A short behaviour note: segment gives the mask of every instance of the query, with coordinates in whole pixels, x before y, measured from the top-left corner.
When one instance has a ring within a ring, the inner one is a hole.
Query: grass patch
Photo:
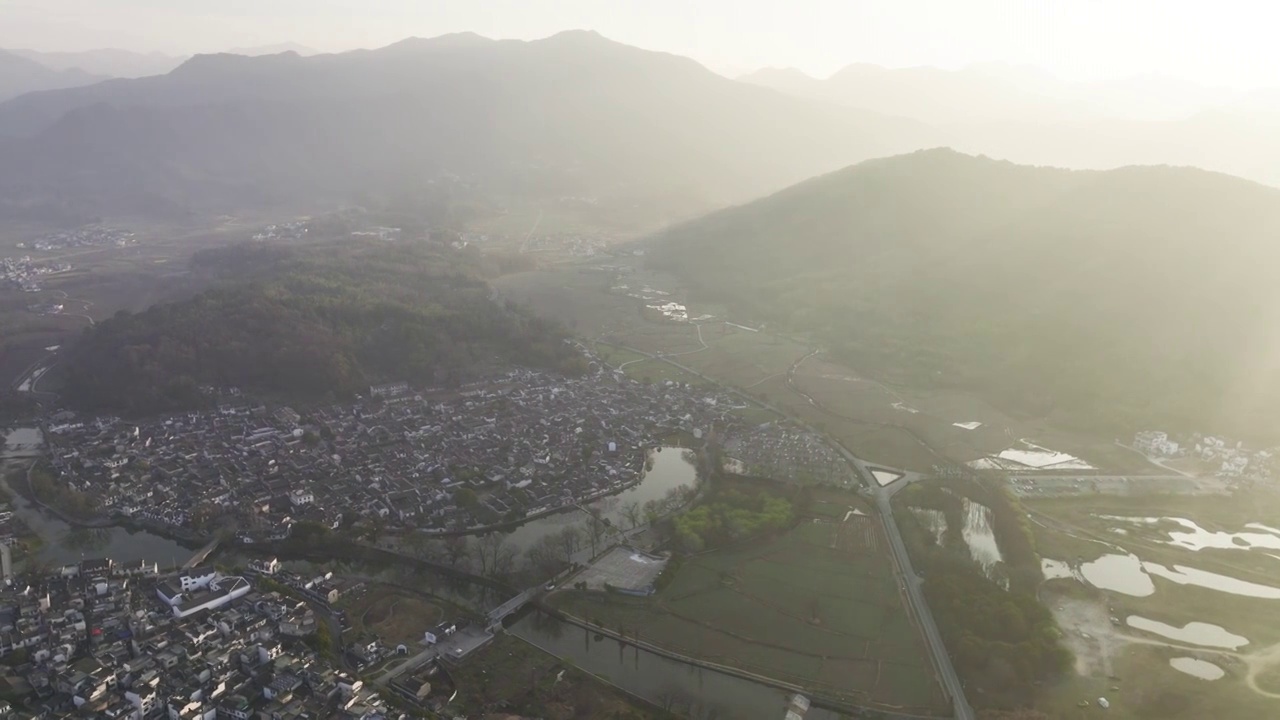
[[[451,671],[458,688],[458,696],[445,716],[497,717],[515,713],[525,716],[553,718],[632,718],[636,720],[655,720],[673,718],[672,714],[643,704],[573,665],[546,653],[512,635],[503,633]],[[501,710],[503,715],[490,714]]]
[[[892,568],[881,541],[865,542],[863,523],[879,532],[871,517],[855,515],[848,524],[860,526],[851,534],[842,522],[805,520],[776,538],[688,557],[667,586],[651,599],[637,601],[568,592],[552,598],[565,611],[686,654],[801,684],[814,692],[862,704],[895,705],[925,712],[945,708],[917,630],[903,610]],[[814,504],[824,517],[843,517],[856,498],[823,498]],[[855,542],[841,540],[847,534],[862,540]]]
[[[413,594],[376,585],[366,585],[359,595],[340,605],[346,612],[355,636],[366,634],[376,635],[386,645],[393,647],[399,644],[404,644],[413,649],[421,645],[426,631],[444,620],[445,611],[442,606]]]

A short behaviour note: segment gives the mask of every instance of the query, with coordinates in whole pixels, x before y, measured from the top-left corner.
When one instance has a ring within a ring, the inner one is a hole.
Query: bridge
[[[188,570],[199,565],[204,562],[213,551],[216,550],[220,543],[219,539],[216,537],[205,546],[197,552],[185,563],[181,566],[180,570]]]
[[[486,615],[490,629],[500,625],[505,618],[518,610],[531,600],[539,592],[540,588],[534,587],[522,592],[491,611]]]

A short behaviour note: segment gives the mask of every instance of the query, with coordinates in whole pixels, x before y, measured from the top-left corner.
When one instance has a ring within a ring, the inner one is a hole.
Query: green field
[[[869,512],[856,498],[833,493],[814,502],[813,514],[777,538],[718,550],[687,558],[655,598],[639,600],[565,593],[553,597],[560,609],[678,652],[804,686],[816,693],[853,703],[928,713],[945,708],[918,632],[905,611],[878,521],[871,515],[856,515],[841,521],[853,506]]]

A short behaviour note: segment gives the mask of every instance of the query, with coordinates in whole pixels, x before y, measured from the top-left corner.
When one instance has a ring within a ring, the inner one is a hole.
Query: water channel
[[[646,467],[642,480],[634,486],[617,494],[600,498],[586,505],[620,529],[630,529],[630,522],[625,516],[624,508],[634,502],[643,507],[648,501],[660,501],[678,487],[693,488],[697,480],[697,472],[687,449],[674,446],[661,446],[650,451],[647,456]],[[543,517],[521,525],[507,535],[507,541],[522,552],[535,544],[543,537],[561,532],[566,527],[583,525],[588,518],[582,511],[572,510]]]
[[[22,520],[43,542],[32,559],[49,567],[76,563],[85,558],[108,557],[121,564],[143,561],[156,562],[163,568],[182,563],[192,556],[192,551],[173,540],[142,530],[134,530],[121,527],[84,528],[71,525],[22,495],[17,488],[6,487],[12,497],[12,510],[16,518]],[[4,473],[0,475],[0,484],[14,462],[25,468],[28,458],[37,455],[44,442],[39,430],[34,428],[18,428],[6,432],[7,443],[3,455]]]
[[[685,664],[632,646],[619,653],[618,642],[608,639],[596,640],[590,632],[534,611],[513,624],[511,632],[552,654],[573,660],[578,666],[652,703],[669,706],[690,717],[781,718],[791,693],[724,673]],[[36,554],[37,560],[52,565],[72,564],[86,557],[108,556],[118,562],[157,561],[163,567],[184,561],[192,552],[176,542],[145,531],[132,531],[117,527],[78,529],[13,491],[13,510],[45,543]],[[696,483],[696,469],[682,448],[670,446],[651,450],[648,468],[641,482],[617,495],[599,499],[590,504],[619,527],[630,527],[622,508],[635,501],[641,505],[651,500],[661,500],[679,486],[692,488]],[[580,510],[539,518],[518,528],[509,535],[510,542],[523,550],[544,536],[584,521]],[[460,602],[474,601],[473,593],[450,593],[445,582],[433,590]],[[812,707],[805,720],[838,720],[839,714]],[[333,569],[299,561],[294,569],[306,573]],[[22,435],[24,458],[31,449],[32,435]],[[6,466],[17,460],[5,459]]]
[[[791,693],[730,675],[682,663],[629,645],[624,647],[611,638],[597,636],[583,629],[537,612],[531,612],[508,628],[512,633],[554,655],[572,660],[578,667],[602,678],[630,693],[663,707],[668,707],[682,717],[700,718],[729,717],[747,720],[774,720],[783,717]],[[837,720],[841,715],[814,707],[805,716],[805,720]]]

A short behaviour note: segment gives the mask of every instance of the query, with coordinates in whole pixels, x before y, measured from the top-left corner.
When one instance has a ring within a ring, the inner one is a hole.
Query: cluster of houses
[[[76,716],[137,720],[152,718],[191,720],[282,718],[338,718],[344,720],[367,720],[398,716],[376,691],[313,651],[307,639],[316,634],[317,619],[305,601],[255,588],[248,578],[223,578],[213,570],[193,570],[171,578],[155,577],[155,567],[121,567],[106,559],[93,559],[42,576],[22,576],[0,591],[0,654],[9,695],[21,698],[24,718],[60,718]],[[212,590],[234,587],[227,601],[205,605],[199,612],[175,612]],[[171,605],[176,596],[188,598]]]
[[[299,239],[306,237],[309,231],[309,222],[301,220],[275,224],[271,224],[254,233],[251,237],[254,241],[262,242],[274,240]]]
[[[39,280],[42,276],[69,271],[71,267],[68,263],[52,262],[42,263],[34,261],[28,256],[0,258],[0,281],[13,285],[26,292],[39,292],[41,288]]]
[[[812,484],[845,485],[852,481],[848,464],[819,435],[785,423],[773,422],[732,433],[724,442],[726,469],[739,474]]]
[[[1183,444],[1170,438],[1167,433],[1159,431],[1142,431],[1135,434],[1133,447],[1152,458],[1176,458],[1189,457],[1218,466],[1215,474],[1224,477],[1264,480],[1271,478],[1276,469],[1277,449],[1253,450],[1246,448],[1242,441],[1233,441],[1224,438],[1196,433],[1186,437]]]
[[[643,384],[604,369],[573,379],[523,369],[483,382],[426,398],[399,382],[372,388],[369,399],[311,409],[305,416],[289,407],[268,408],[239,399],[215,409],[131,422],[112,417],[81,418],[66,412],[53,416],[45,427],[52,465],[72,489],[92,495],[106,513],[146,524],[201,531],[233,525],[246,543],[283,538],[302,520],[333,528],[360,521],[388,529],[463,531],[515,522],[620,491],[641,479],[647,450],[674,432],[684,431],[698,437],[712,429],[731,433],[748,427],[734,412],[742,403],[722,392],[673,383]],[[777,428],[750,436],[763,443],[774,432],[790,437]],[[769,447],[801,448],[776,438]]]
[[[112,246],[122,248],[137,243],[134,233],[122,229],[100,226],[86,226],[79,229],[50,233],[30,243],[20,243],[16,246],[21,249],[29,248],[41,251],[54,251],[72,248]]]

